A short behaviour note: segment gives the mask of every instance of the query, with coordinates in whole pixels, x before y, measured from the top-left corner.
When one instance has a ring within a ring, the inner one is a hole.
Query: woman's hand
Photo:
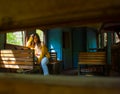
[[[31,36],[28,41],[31,41],[29,42],[33,41],[33,37]]]

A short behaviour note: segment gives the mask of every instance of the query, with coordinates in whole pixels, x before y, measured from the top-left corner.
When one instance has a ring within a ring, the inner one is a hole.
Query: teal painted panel
[[[86,40],[87,44],[87,52],[91,52],[90,51],[92,52],[97,50],[88,50],[91,48],[97,48],[97,39],[96,34],[97,30],[91,28],[87,28],[87,42]]]
[[[57,52],[57,56],[58,58],[56,59],[61,60],[62,60],[62,29],[58,28],[54,28],[56,29],[52,29],[47,32],[48,42],[48,47],[49,51],[50,49],[54,49],[51,51],[56,51]]]

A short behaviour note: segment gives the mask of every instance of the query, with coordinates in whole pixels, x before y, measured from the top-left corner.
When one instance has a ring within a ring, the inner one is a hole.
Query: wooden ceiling
[[[105,22],[119,22],[120,20],[120,1],[118,0],[76,0],[0,0],[0,32],[1,32],[12,29],[30,28],[35,27],[48,28],[66,26],[77,26],[90,24],[94,24],[100,25]]]

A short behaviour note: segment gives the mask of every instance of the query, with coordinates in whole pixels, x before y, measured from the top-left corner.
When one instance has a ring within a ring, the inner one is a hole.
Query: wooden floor
[[[66,69],[68,70],[63,70],[60,74],[60,75],[73,76],[78,76],[78,69]],[[109,75],[107,76],[110,77],[120,77],[120,73],[119,73],[115,71],[110,71]],[[85,76],[95,76],[95,75],[88,73],[87,72]],[[96,75],[99,76],[103,76],[101,75]],[[83,76],[82,74],[81,76]]]
[[[0,94],[119,94],[120,92],[120,78],[118,77],[88,77],[80,76],[82,77],[74,76],[59,76],[54,75],[44,76],[39,74],[39,75],[24,74],[0,73]]]
[[[77,76],[78,74],[78,70],[76,69],[66,69],[68,70],[63,70],[60,75],[64,75],[71,76]]]

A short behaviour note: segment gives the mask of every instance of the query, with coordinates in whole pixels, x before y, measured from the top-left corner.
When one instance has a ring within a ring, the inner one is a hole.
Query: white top
[[[35,54],[38,58],[40,56],[41,52],[41,47],[38,47],[36,44],[35,46]]]

